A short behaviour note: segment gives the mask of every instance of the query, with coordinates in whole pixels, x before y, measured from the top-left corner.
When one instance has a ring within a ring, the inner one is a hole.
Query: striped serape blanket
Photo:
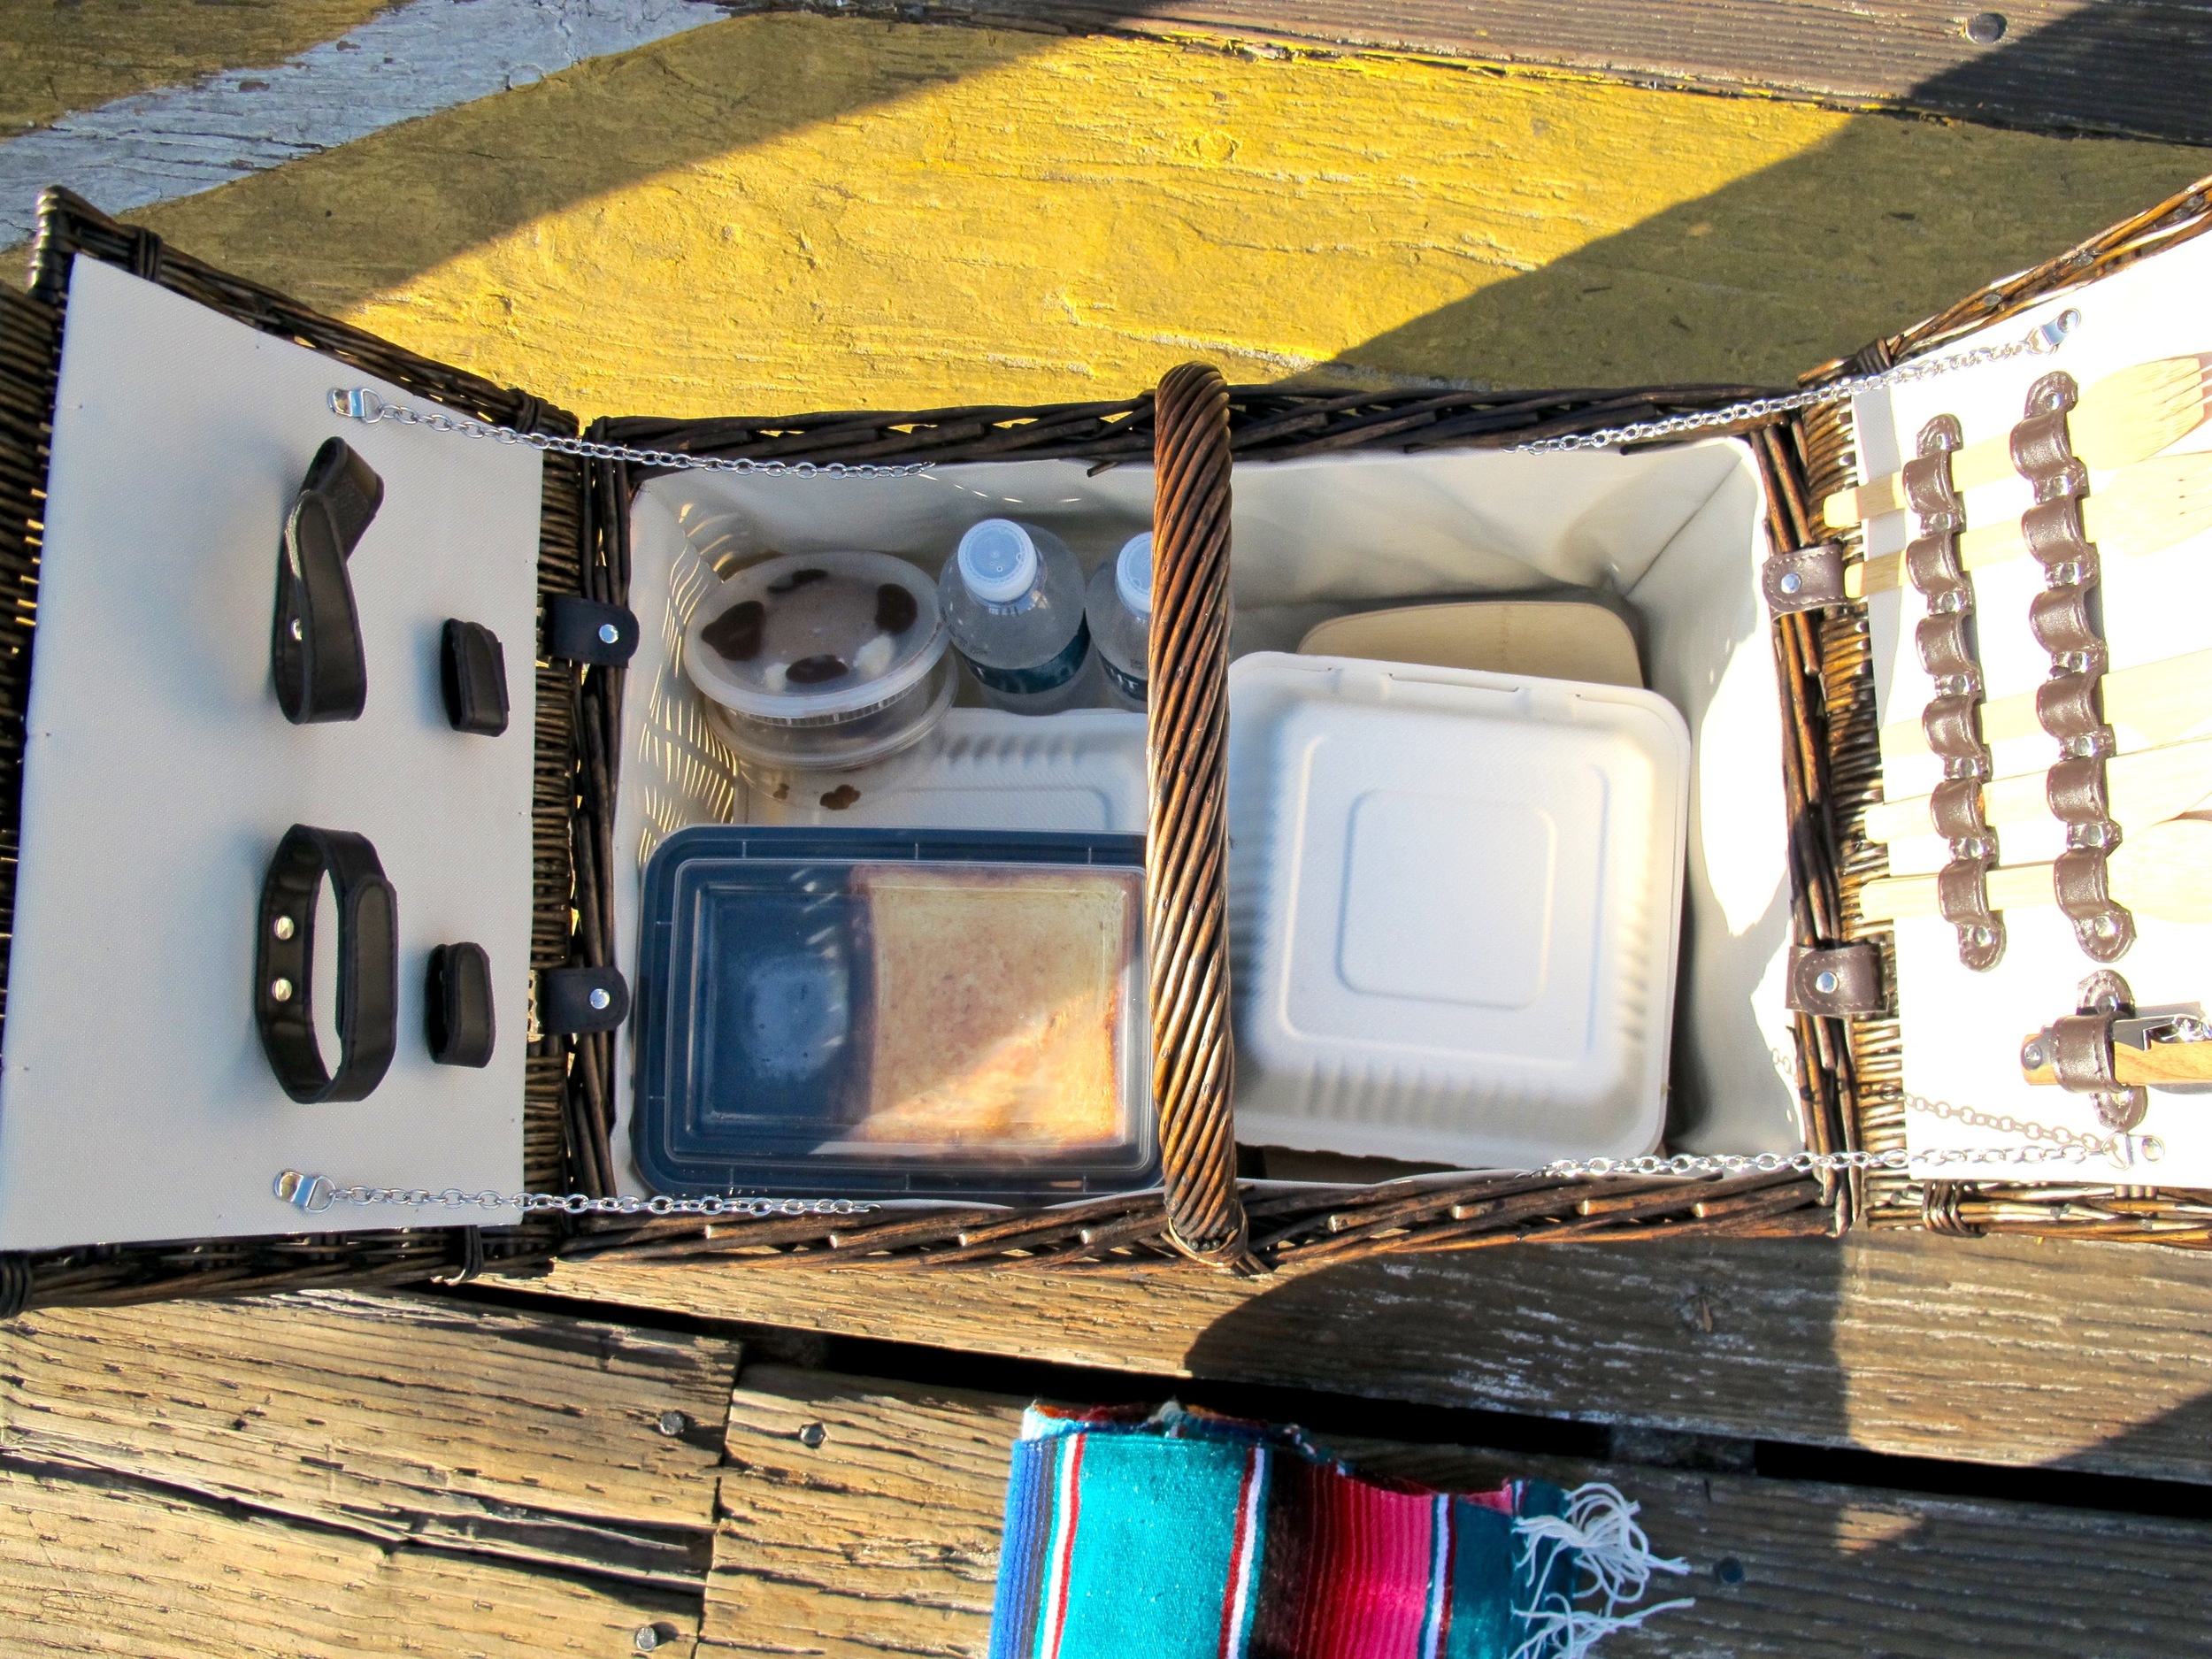
[[[1607,1485],[1565,1490],[1542,1480],[1513,1480],[1493,1491],[1451,1495],[1404,1482],[1361,1477],[1318,1450],[1300,1432],[1170,1405],[1161,1408],[1030,1409],[1013,1455],[989,1659],[1579,1659],[1601,1636],[1687,1601],[1632,1610],[1653,1572],[1686,1573],[1686,1563],[1654,1557],[1629,1502]]]

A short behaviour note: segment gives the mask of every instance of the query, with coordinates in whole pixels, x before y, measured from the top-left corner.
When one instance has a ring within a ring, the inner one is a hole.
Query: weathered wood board
[[[1686,1579],[1658,1579],[1656,1599],[1691,1594],[1697,1606],[1662,1616],[1646,1632],[1608,1639],[1607,1659],[1854,1655],[2041,1655],[2064,1651],[2164,1656],[2202,1642],[2200,1585],[2212,1564],[2212,1525],[2019,1505],[1907,1498],[1853,1488],[1344,1440],[1335,1448],[1369,1466],[1449,1487],[1492,1485],[1507,1474],[1537,1474],[1567,1485],[1611,1479],[1640,1502],[1655,1548],[1689,1560]],[[700,1647],[875,1659],[884,1655],[980,1655],[984,1650],[1008,1456],[1022,1402],[757,1364],[746,1369],[733,1401],[722,1508]]]
[[[426,1545],[695,1594],[705,1568],[723,1424],[739,1351],[730,1341],[412,1298],[309,1292],[272,1300],[39,1312],[0,1328],[0,1468],[89,1471],[243,1513],[296,1520],[384,1546]]]
[[[2068,0],[2013,0],[1992,9],[2004,20],[1996,40],[1970,38],[1964,25],[1982,7],[1935,0],[1871,0],[1845,6],[1823,0],[1626,0],[1564,5],[1556,0],[1142,0],[1119,4],[1087,0],[802,0],[807,9],[1064,30],[1108,29],[1183,38],[1205,31],[1289,47],[1328,45],[1468,57],[1499,63],[1567,67],[1619,78],[1720,91],[1758,89],[1844,104],[1910,110],[2043,128],[2118,132],[2200,143],[2212,141],[2212,58],[2201,50],[2212,14],[2200,0],[2132,0],[2124,5]],[[764,0],[753,9],[787,9],[790,0]]]
[[[14,1654],[101,1654],[139,1659],[323,1659],[342,1655],[450,1655],[457,1659],[529,1659],[548,1655],[614,1656],[634,1653],[638,1631],[653,1627],[659,1653],[684,1658],[694,1651],[699,1596],[598,1578],[572,1577],[436,1550],[387,1548],[355,1532],[304,1527],[77,1471],[36,1472],[10,1460],[0,1466],[0,1651]]]
[[[1175,1267],[1121,1273],[951,1272],[918,1276],[689,1261],[664,1265],[564,1264],[538,1286],[559,1294],[719,1318],[1159,1374],[1288,1385],[1354,1394],[2001,1463],[2041,1463],[2161,1479],[2212,1481],[2212,1261],[2136,1248],[1863,1233],[1843,1242],[1520,1247],[1365,1263],[1255,1284]]]

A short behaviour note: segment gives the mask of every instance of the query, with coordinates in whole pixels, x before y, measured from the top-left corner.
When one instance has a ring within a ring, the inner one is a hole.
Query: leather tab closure
[[[1770,615],[1778,617],[1847,603],[1841,548],[1833,542],[1772,554],[1763,566],[1763,589]]]
[[[548,657],[590,664],[619,665],[628,662],[639,646],[640,625],[634,613],[624,607],[603,604],[577,595],[553,595],[546,603],[545,643]]]
[[[557,1033],[580,1034],[615,1030],[628,1017],[631,994],[620,972],[613,967],[576,966],[541,972],[538,975],[537,1016],[541,1030]]]
[[[1886,1007],[1881,982],[1878,952],[1872,944],[1862,942],[1824,948],[1792,947],[1788,959],[1786,1005],[1792,1010],[1822,1017],[1847,1018],[1879,1014]]]
[[[2119,1085],[2114,1046],[2122,1029],[2163,1025],[2162,1018],[2139,1019],[2131,987],[2122,975],[2107,969],[2087,975],[2078,988],[2076,1011],[2055,1020],[2028,1039],[2020,1054],[2021,1067],[2032,1082],[2046,1070],[2059,1086],[2073,1093],[2091,1094],[2101,1125],[2122,1133],[2134,1129],[2147,1114],[2149,1102],[2147,1088]],[[2157,1017],[2200,1013],[2193,1005],[2142,1011]]]

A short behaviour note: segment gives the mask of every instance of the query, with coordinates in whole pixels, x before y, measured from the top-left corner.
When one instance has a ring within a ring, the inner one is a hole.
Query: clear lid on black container
[[[634,1148],[643,1179],[662,1194],[879,1194],[1008,1201],[1141,1189],[1159,1179],[1142,958],[1142,837],[1041,833],[791,829],[710,825],[680,831],[656,851],[646,871],[635,1021],[638,1066]]]

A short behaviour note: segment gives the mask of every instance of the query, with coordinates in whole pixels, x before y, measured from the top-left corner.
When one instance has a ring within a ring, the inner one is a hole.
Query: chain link
[[[2163,1141],[2154,1136],[2134,1136],[2124,1133],[2105,1136],[2085,1133],[2062,1126],[2046,1125],[1916,1095],[1907,1096],[1908,1109],[1929,1116],[1957,1122],[1963,1125],[2054,1144],[2052,1148],[2019,1148],[2008,1156],[2016,1162],[2046,1162],[2070,1153],[2065,1161],[2083,1164],[2094,1157],[2106,1157],[2121,1168],[2132,1167],[2137,1152],[2147,1161],[2159,1162],[2165,1151]],[[1939,1149],[1920,1154],[1920,1162],[1938,1161],[1943,1156]],[[2046,1155],[2039,1158],[2029,1156],[2033,1152]]]
[[[2138,1155],[2153,1163],[2163,1156],[2163,1143],[2153,1136],[2096,1136],[1912,1095],[1906,1098],[1907,1109],[2046,1145],[1908,1150],[1650,1156],[1555,1161],[1525,1173],[1563,1179],[1662,1177],[1717,1177],[1778,1173],[1911,1172],[1915,1168],[2082,1165],[2101,1157],[2131,1168]],[[693,1198],[593,1195],[341,1186],[325,1177],[286,1171],[275,1179],[274,1194],[307,1213],[320,1214],[337,1204],[595,1215],[763,1218],[860,1217],[881,1207],[865,1201],[721,1196]]]
[[[2070,309],[2008,344],[1980,346],[1950,357],[1914,360],[1876,373],[1848,378],[1797,393],[1749,399],[1723,407],[1510,446],[1516,453],[1547,454],[1594,449],[1753,423],[1816,406],[1843,402],[1860,394],[2029,354],[2047,355],[2057,349],[2081,318]],[[769,461],[648,449],[564,435],[523,431],[396,404],[366,387],[331,389],[327,398],[334,413],[367,424],[390,422],[589,460],[615,460],[669,471],[699,471],[810,478],[881,478],[911,476],[933,471],[933,461],[888,465]]]
[[[618,460],[664,470],[718,472],[801,477],[872,478],[910,476],[932,471],[933,462],[892,465],[764,461],[744,457],[719,457],[641,449],[575,437],[532,432],[458,419],[440,411],[423,411],[389,402],[368,388],[332,388],[327,398],[334,413],[367,424],[384,422],[411,426],[588,460]]]
[[[1913,360],[1875,373],[1852,377],[1793,394],[1749,399],[1720,408],[1511,446],[1514,453],[1541,454],[1594,449],[1761,421],[1816,406],[1843,402],[1860,394],[2025,355],[2047,355],[2056,350],[2081,319],[2078,311],[2070,309],[2008,344],[1980,346],[1949,357]]]
[[[287,1170],[273,1182],[273,1195],[308,1214],[320,1214],[341,1203],[359,1207],[387,1205],[414,1209],[436,1208],[588,1215],[762,1218],[860,1216],[880,1208],[876,1203],[846,1199],[791,1199],[723,1195],[692,1198],[534,1193],[503,1194],[490,1190],[378,1187],[362,1184],[342,1186],[326,1177]]]

